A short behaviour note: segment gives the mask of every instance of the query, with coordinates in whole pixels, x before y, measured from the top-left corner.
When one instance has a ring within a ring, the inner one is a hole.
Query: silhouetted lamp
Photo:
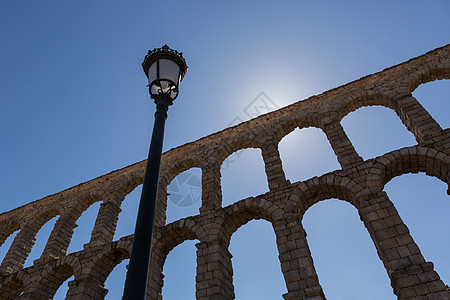
[[[156,203],[164,133],[165,121],[167,117],[168,108],[178,96],[179,88],[179,84],[186,74],[187,66],[182,54],[164,45],[163,47],[154,49],[148,52],[142,64],[143,69],[148,79],[148,84],[150,96],[155,101],[156,107],[155,119],[149,153],[147,161],[135,230],[128,271],[125,283],[124,294],[122,299],[127,300],[144,300],[146,295],[147,280],[150,263],[150,258],[153,227]]]
[[[184,77],[187,71],[187,67],[183,54],[171,49],[166,44],[162,48],[158,48],[148,52],[148,54],[142,64],[144,71],[148,78],[149,84],[149,91],[152,98],[157,97],[162,94],[169,95],[173,102],[178,96],[178,87],[180,82]]]

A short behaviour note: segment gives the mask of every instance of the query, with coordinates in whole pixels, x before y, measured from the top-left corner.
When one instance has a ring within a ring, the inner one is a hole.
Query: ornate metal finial
[[[181,72],[181,79],[183,79],[187,71],[188,67],[182,53],[170,48],[167,44],[165,44],[159,48],[155,48],[152,50],[148,50],[148,54],[146,55],[142,64],[143,69],[147,77],[148,75],[148,70],[151,65],[157,58],[166,57],[177,62],[179,64]]]

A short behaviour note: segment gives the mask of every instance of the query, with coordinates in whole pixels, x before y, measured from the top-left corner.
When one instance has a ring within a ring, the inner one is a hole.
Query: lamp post
[[[187,70],[187,66],[182,54],[166,46],[149,50],[142,65],[149,82],[149,92],[156,105],[155,119],[151,141],[144,178],[142,191],[136,223],[128,270],[125,283],[124,293],[122,299],[127,300],[136,300],[145,299],[147,283],[148,271],[150,264],[150,257],[153,227],[155,211],[163,142],[165,121],[167,117],[168,108],[178,96],[178,85],[185,75]]]

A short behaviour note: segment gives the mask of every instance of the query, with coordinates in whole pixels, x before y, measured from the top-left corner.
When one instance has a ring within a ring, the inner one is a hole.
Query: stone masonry
[[[307,209],[321,200],[336,198],[349,202],[357,209],[390,279],[393,291],[399,299],[450,299],[450,292],[434,269],[433,263],[425,260],[393,204],[383,189],[392,178],[408,173],[424,172],[450,185],[450,128],[443,129],[411,94],[421,84],[435,80],[450,79],[450,44],[413,59],[315,96],[168,151],[163,154],[147,299],[162,299],[163,267],[167,255],[174,247],[187,240],[198,240],[197,251],[196,299],[211,299],[234,299],[232,260],[228,248],[233,233],[243,225],[254,219],[264,219],[271,223],[275,232],[281,267],[288,292],[283,295],[284,299],[325,299],[314,265],[302,225],[302,217]],[[130,255],[132,235],[112,241],[124,197],[142,183],[146,161],[142,161],[20,207],[0,215],[0,246],[12,232],[20,229],[0,266],[0,299],[51,299],[61,284],[73,274],[66,299],[103,299],[107,293],[104,283],[113,268]],[[395,111],[405,126],[416,137],[417,145],[396,150],[375,158],[364,160],[358,155],[340,123],[343,117],[360,107],[380,105]],[[303,181],[292,183],[286,180],[278,149],[280,140],[297,128],[305,128],[311,126],[323,129],[342,169]],[[269,189],[266,194],[241,200],[222,208],[221,165],[228,156],[244,148],[261,148]],[[199,214],[166,224],[167,186],[179,174],[193,167],[202,168],[202,204]],[[71,253],[67,251],[77,220],[86,209],[95,202],[102,202],[89,242],[82,251]],[[36,234],[44,224],[55,216],[59,216],[40,258],[30,267],[24,269],[24,264],[33,246]]]

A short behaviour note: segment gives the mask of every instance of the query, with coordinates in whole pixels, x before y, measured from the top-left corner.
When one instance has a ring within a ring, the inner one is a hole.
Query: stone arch
[[[358,156],[351,142],[344,131],[335,114],[331,113],[327,114],[318,113],[313,115],[308,119],[299,124],[300,126],[293,128],[291,127],[292,130],[299,129],[296,133],[292,132],[284,136],[277,146],[283,148],[282,144],[285,138],[289,139],[290,134],[297,135],[297,138],[309,131],[309,133],[313,132],[314,141],[318,143],[325,143],[320,145],[320,150],[324,152],[325,148],[327,152],[327,156],[321,155],[321,158],[325,157],[327,158],[336,159],[336,166],[332,166],[336,169],[344,169],[351,166],[353,164],[362,162],[362,158]],[[293,173],[288,167],[285,171],[291,174],[289,179],[296,181],[304,180],[313,176],[331,171],[331,164],[327,163],[325,170],[314,170],[295,179],[292,177]],[[310,143],[304,143],[309,146],[304,148],[307,152],[311,150]],[[304,157],[311,158],[310,154],[303,157],[305,164],[306,160]],[[321,164],[319,168],[324,168],[325,164]],[[327,151],[331,149],[331,153]],[[313,120],[310,119],[314,116]]]
[[[96,245],[111,242],[114,236],[122,203],[126,196],[143,183],[144,171],[134,173],[121,179],[110,195],[107,200],[105,199],[101,206],[98,216],[95,223],[91,238],[90,244]],[[193,156],[180,159],[161,166],[160,176],[157,199],[157,205],[155,215],[155,226],[164,226],[166,220],[167,198],[167,186],[178,174],[193,167],[201,166],[207,162]]]
[[[79,197],[75,200],[73,202],[70,209],[68,209],[68,213],[77,219],[81,216],[81,214],[89,208],[92,204],[96,202],[104,200],[103,196],[98,193],[94,193],[96,194],[91,194],[83,195]]]
[[[286,184],[285,176],[282,170],[281,161],[279,157],[278,149],[272,144],[265,144],[258,148],[247,148],[231,155],[224,161],[220,168],[220,172],[221,200],[220,207],[226,207],[242,199],[259,196],[268,192],[281,184]],[[240,189],[234,188],[240,184]]]
[[[426,111],[410,94],[397,92],[395,90],[384,93],[372,92],[366,92],[361,97],[361,93],[356,96],[344,101],[343,105],[339,105],[337,109],[337,116],[339,121],[340,121],[351,112],[355,111],[363,107],[374,106],[381,106],[393,110],[406,128],[410,132],[413,134],[417,142],[421,142],[426,134],[436,131],[439,126]],[[423,121],[426,114],[426,122]],[[417,115],[419,111],[421,115]]]
[[[76,223],[83,213],[94,203],[104,201],[104,196],[98,193],[94,193],[92,194],[84,195],[80,197],[74,201],[72,206],[64,216],[67,219],[66,224],[70,224],[69,226],[73,227],[71,231],[68,247],[69,247],[71,239],[75,229],[78,225]],[[91,235],[92,238],[92,232]],[[98,212],[97,215],[98,217]],[[56,224],[55,227],[56,229]]]
[[[226,159],[228,157],[237,151],[249,148],[262,148],[257,137],[257,134],[253,132],[244,136],[239,136],[233,139],[222,139],[219,145],[216,150],[216,165],[217,163],[220,167]]]
[[[283,230],[288,231],[285,226],[279,226],[280,223],[279,218],[283,219],[285,211],[276,203],[266,200],[263,195],[259,197],[252,197],[245,199],[225,208],[223,212],[224,217],[220,229],[220,246],[227,255],[221,262],[225,270],[229,267],[230,281],[232,278],[230,290],[234,291],[241,279],[242,281],[245,277],[240,276],[240,280],[236,275],[237,269],[237,260],[232,261],[233,255],[238,255],[238,250],[233,247],[232,237],[239,234],[240,229],[247,230],[247,233],[256,233],[248,228],[244,229],[245,225],[251,222],[259,220],[264,220],[264,224],[252,224],[258,226],[264,225],[267,230],[259,238],[269,244],[269,249],[273,249],[276,251],[271,253],[278,263],[277,273],[277,277],[282,286],[276,285],[277,289],[280,288],[285,291],[287,283],[283,269],[280,265],[283,259],[281,254],[284,248],[283,242],[285,239],[282,235]],[[237,252],[232,254],[233,250]],[[235,296],[239,299],[239,295]],[[253,245],[252,249],[255,249]]]
[[[344,201],[355,207],[362,222],[367,229],[367,231],[381,260],[385,265],[386,271],[390,270],[386,266],[386,261],[388,261],[387,254],[383,252],[379,248],[379,234],[375,233],[370,222],[371,213],[373,209],[367,195],[370,191],[348,177],[331,174],[326,174],[322,176],[313,178],[305,182],[299,183],[298,186],[291,195],[290,200],[296,203],[296,207],[299,212],[299,227],[303,229],[301,222],[306,211],[315,204],[321,201],[334,198]],[[306,233],[304,233],[303,243],[306,244],[304,252],[310,254],[306,239]],[[317,282],[317,286],[320,287],[318,283],[318,278],[315,274],[311,277]],[[312,257],[307,257],[313,269]]]
[[[190,156],[175,160],[162,166],[161,170],[160,177],[164,182],[168,184],[177,176],[183,172],[188,170],[192,168],[200,168],[204,167],[207,163],[207,161],[201,157],[197,155]]]
[[[55,206],[55,207],[48,210],[34,219],[28,224],[26,226],[32,229],[34,236],[32,240],[33,245],[27,255],[24,262],[26,265],[30,264],[34,264],[34,262],[29,260],[36,255],[40,255],[41,257],[45,250],[45,246],[42,250],[35,249],[34,251],[42,251],[41,253],[33,252],[34,247],[38,237],[39,233],[44,226],[46,224],[52,219],[62,215],[64,212],[64,208],[58,205]],[[43,245],[46,246],[50,240],[51,235],[48,236]],[[56,225],[56,223],[59,218],[57,218],[54,224],[48,224],[54,226],[47,229],[53,230]]]
[[[450,74],[448,71],[450,68],[450,63],[443,63],[438,65],[430,66],[424,66],[419,70],[418,70],[406,78],[403,82],[400,88],[402,91],[409,94],[413,92],[419,85],[432,81],[446,79],[450,79]]]
[[[76,256],[65,256],[65,257],[50,263],[47,267],[42,273],[40,282],[42,283],[46,280],[52,279],[53,274],[58,273],[64,275],[65,270],[66,271],[70,269],[72,273],[66,279],[73,275],[79,277],[82,272],[83,268],[79,260]],[[64,272],[61,272],[62,269]]]
[[[60,214],[59,210],[52,208],[37,216],[33,218],[28,222],[24,224],[20,231],[16,236],[4,258],[1,265],[2,270],[9,272],[18,270],[18,269],[22,268],[35,243],[35,237],[38,232],[45,223],[54,217]]]
[[[58,258],[65,255],[72,239],[74,230],[77,226],[76,222],[84,211],[88,209],[93,203],[103,200],[103,196],[98,193],[88,193],[82,195],[74,200],[71,206],[61,212],[60,216],[57,220],[42,254],[41,258],[50,257]]]
[[[344,104],[338,106],[337,111],[338,120],[340,121],[351,112],[363,107],[372,106],[382,106],[392,110],[395,112],[408,131],[412,133],[417,141],[421,142],[428,133],[441,129],[439,126],[434,120],[420,104],[417,100],[407,93],[404,93],[394,90],[385,93],[371,92],[367,92],[355,97],[352,97],[342,103]]]
[[[157,228],[154,232],[154,241],[152,245],[150,272],[148,281],[147,296],[151,299],[160,299],[164,282],[163,268],[168,254],[175,247],[187,240],[195,240],[204,241],[206,238],[206,232],[204,228],[192,219],[186,218],[188,219],[183,219],[162,227]]]
[[[321,128],[321,120],[325,117],[319,113],[304,113],[298,116],[294,116],[286,120],[281,121],[275,124],[274,125],[273,134],[271,136],[277,144],[286,136],[288,135],[297,128],[301,129],[303,128],[312,127]]]
[[[116,230],[122,203],[126,196],[143,183],[144,171],[140,172],[134,172],[127,176],[123,176],[116,181],[111,187],[111,192],[110,192],[102,197],[102,201],[96,218],[89,243],[89,245],[94,246],[107,243],[113,240]]]
[[[326,174],[319,177],[315,177],[304,182],[299,183],[297,188],[293,192],[289,199],[291,201],[296,205],[299,215],[302,217],[309,207],[323,200],[334,198],[348,202],[359,209],[359,204],[357,199],[360,194],[364,193],[365,189],[355,181],[347,177],[337,175],[330,173],[332,174]]]
[[[80,271],[75,270],[74,279],[73,281],[69,282],[69,289],[67,293],[67,299],[77,298],[84,299],[86,298],[93,299],[104,299],[104,298],[108,291],[104,288],[105,282],[115,267],[125,259],[129,258],[131,251],[132,239],[128,236],[105,247],[98,253],[85,262],[85,263]]]
[[[256,219],[265,219],[272,223],[274,217],[282,214],[282,211],[277,206],[266,200],[261,198],[250,198],[239,201],[221,210],[220,214],[214,213],[214,220],[205,227],[207,231],[207,235],[199,236],[200,243],[196,244],[197,250],[197,274],[196,278],[197,286],[197,295],[198,299],[235,299],[232,279],[233,275],[231,260],[231,255],[228,250],[228,246],[232,235],[237,229],[251,220]]]
[[[397,299],[394,295],[391,287],[389,278],[380,255],[378,254],[374,239],[363,221],[363,213],[360,206],[359,210],[350,201],[334,197],[315,203],[307,209],[301,220],[301,224],[305,231],[306,240],[310,249],[319,280],[328,299],[340,298],[353,292],[355,299],[365,298],[364,295],[376,293],[380,295],[380,299]],[[355,285],[365,290],[352,290]],[[369,283],[373,280],[373,284]]]
[[[228,248],[232,235],[243,225],[252,220],[263,219],[271,223],[275,234],[281,267],[288,293],[282,296],[286,299],[302,299],[316,296],[324,298],[312,261],[304,232],[298,215],[293,210],[288,209],[293,206],[289,198],[283,206],[284,210],[276,204],[261,197],[244,199],[224,209],[224,219],[220,228],[220,237],[219,250],[228,253],[229,257],[222,254],[222,259],[221,263],[225,271],[229,269],[227,278],[232,278],[231,255],[228,251],[224,251]],[[231,286],[228,293],[233,292],[232,282],[229,282]]]
[[[96,279],[99,283],[104,284],[107,278],[112,271],[121,261],[130,257],[131,249],[128,249],[128,247],[123,247],[117,243],[113,244],[105,250],[95,256],[84,269],[89,270],[88,276]],[[131,246],[131,243],[128,244]]]
[[[237,137],[229,139],[222,139],[218,145],[214,147],[214,153],[208,158],[208,162],[202,168],[202,205],[200,209],[200,213],[223,207],[222,206],[222,166],[227,163],[227,159],[237,151],[250,148],[259,149],[261,152],[261,157],[264,161],[262,145],[259,144],[258,133],[252,132],[244,136],[243,134]]]
[[[21,226],[18,222],[14,221],[13,221],[8,224],[9,225],[2,226],[1,230],[0,231],[0,247],[5,242],[8,237],[16,231],[21,229]]]
[[[224,215],[225,217],[220,228],[220,236],[227,248],[232,236],[240,227],[252,220],[264,219],[272,224],[276,217],[280,216],[284,213],[279,206],[272,202],[259,197],[255,198],[251,197],[246,199],[239,201],[228,207],[224,208]]]
[[[56,266],[51,269],[46,271],[42,276],[42,280],[40,281],[40,285],[44,287],[48,292],[49,296],[53,296],[61,285],[66,280],[73,275],[74,275],[74,271],[71,265],[67,264],[61,264]]]
[[[199,168],[201,171],[201,176],[202,180],[201,187],[203,192],[204,188],[204,172],[209,173],[206,167],[208,164],[207,160],[201,155],[196,154],[194,155],[190,155],[167,163],[162,166],[160,174],[160,180],[158,190],[158,194],[157,211],[161,219],[157,225],[164,226],[167,220],[167,208],[168,192],[167,190],[170,183],[180,174],[193,168]]]
[[[155,253],[155,257],[159,263],[163,265],[166,257],[172,249],[187,240],[192,240],[197,239],[201,241],[206,240],[207,234],[204,228],[196,222],[189,218],[185,218],[162,227],[154,233],[155,240],[152,246],[152,261],[154,261],[153,257],[153,253]]]
[[[119,177],[115,182],[110,185],[107,193],[103,192],[102,199],[97,200],[102,201],[95,221],[90,240],[88,245],[95,246],[111,242],[113,239],[117,228],[117,224],[121,210],[121,206],[126,196],[143,183],[144,171],[135,171],[126,176]],[[94,200],[85,210],[92,204],[97,201]]]
[[[73,275],[76,277],[80,276],[82,268],[78,258],[73,256],[69,257],[67,256],[59,260],[52,262],[50,262],[40,275],[38,280],[31,283],[28,288],[25,292],[26,296],[35,299],[52,299],[55,294],[62,284],[69,278]]]
[[[436,177],[450,185],[449,163],[450,159],[447,155],[434,149],[424,147],[415,146],[393,151],[375,159],[376,163],[371,167],[368,173],[366,184],[372,191],[379,191],[383,189],[385,184],[395,177],[408,173],[413,173],[424,172],[428,175]],[[450,187],[448,192],[450,193]]]
[[[389,128],[377,121],[378,118],[385,116],[387,121],[391,120],[393,127],[394,125],[392,134],[398,133],[405,140],[401,143],[396,139],[390,140],[388,148],[381,152],[373,153],[374,147],[364,147],[361,141],[365,139],[359,134],[359,143],[357,137],[358,137],[357,130],[352,134],[350,128],[345,128],[348,134],[351,134],[354,143],[359,144],[358,147],[361,146],[358,150],[365,159],[371,158],[393,150],[402,147],[413,145],[417,142],[423,141],[423,137],[429,132],[432,131],[428,125],[428,118],[425,123],[422,113],[427,114],[417,101],[409,95],[396,95],[394,98],[392,94],[387,95],[376,93],[372,94],[368,93],[367,100],[359,100],[356,107],[344,107],[345,116],[340,119],[341,127],[346,122],[350,121],[352,117],[359,118],[365,114],[371,122],[366,124],[379,129],[383,128],[383,136],[390,136]],[[351,111],[356,111],[354,116],[349,115]],[[392,115],[392,111],[396,114],[397,119]],[[371,119],[371,116],[377,116],[377,119]],[[401,121],[403,127],[397,122]],[[363,136],[368,137],[368,132]],[[348,123],[344,127],[351,126]],[[416,141],[411,139],[413,136]],[[363,111],[360,109],[367,108]],[[361,150],[365,148],[366,151]],[[431,116],[427,116],[431,119]]]
[[[392,98],[384,94],[376,92],[366,91],[362,91],[361,93],[349,95],[349,97],[342,101],[332,113],[336,115],[337,120],[340,121],[346,116],[350,113],[359,109],[363,107],[372,106],[382,106],[395,111],[395,106]]]
[[[54,217],[55,217],[61,214],[60,210],[56,208],[52,208],[37,216],[39,217],[34,218],[27,224],[23,227],[28,227],[32,229],[37,233],[42,227],[47,222]]]
[[[124,200],[125,196],[132,192],[136,187],[143,183],[144,174],[144,170],[142,170],[142,172],[137,173],[133,173],[128,176],[120,178],[113,189],[112,193],[109,195],[109,199],[106,201],[111,201],[116,203],[119,204]]]

